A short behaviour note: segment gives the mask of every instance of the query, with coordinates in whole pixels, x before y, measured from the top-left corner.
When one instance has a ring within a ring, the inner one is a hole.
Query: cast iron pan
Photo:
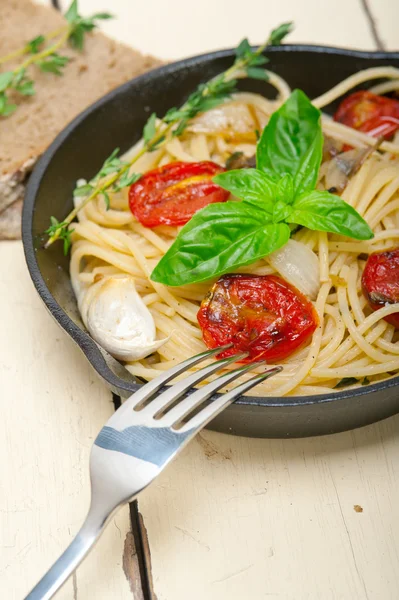
[[[169,107],[180,105],[191,91],[200,83],[223,71],[232,63],[234,51],[227,50],[194,57],[156,69],[121,86],[91,106],[63,130],[39,161],[30,179],[25,199],[23,217],[23,241],[27,263],[34,285],[51,314],[79,346],[93,367],[113,391],[127,397],[141,385],[116,361],[98,347],[85,331],[79,316],[68,273],[68,259],[63,256],[61,243],[56,244],[46,251],[42,250],[43,238],[42,233],[48,226],[51,214],[62,220],[72,208],[72,193],[76,180],[81,177],[90,178],[97,172],[104,159],[116,147],[126,150],[140,138],[143,126],[152,111],[162,116]],[[351,429],[378,421],[399,412],[399,376],[384,382],[334,394],[302,397],[272,398],[245,397],[238,401],[214,420],[210,425],[212,429],[233,434],[254,437],[301,437],[332,433]],[[343,79],[361,69],[383,65],[399,66],[399,53],[375,53],[351,51],[326,47],[286,45],[269,49],[270,67],[286,79],[293,88],[302,88],[311,98],[319,95]],[[273,90],[266,83],[245,81],[242,88],[273,95]]]

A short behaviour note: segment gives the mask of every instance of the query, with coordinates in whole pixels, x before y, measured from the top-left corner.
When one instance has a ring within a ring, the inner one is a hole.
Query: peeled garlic
[[[154,352],[166,342],[168,338],[161,340],[156,340],[156,330],[153,317],[136,290],[134,278],[128,274],[105,276],[99,281],[88,286],[81,286],[79,290],[75,289],[82,318],[89,332],[95,341],[117,359],[128,361],[137,360],[145,357]]]

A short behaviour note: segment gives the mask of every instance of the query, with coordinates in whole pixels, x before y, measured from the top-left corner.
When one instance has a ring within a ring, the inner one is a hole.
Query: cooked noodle
[[[273,396],[329,393],[343,377],[375,382],[399,371],[399,346],[395,341],[395,329],[382,318],[399,310],[399,305],[386,306],[374,312],[369,309],[362,293],[360,280],[365,261],[363,255],[397,245],[399,237],[399,144],[383,142],[378,153],[373,151],[349,183],[341,196],[363,216],[375,233],[375,237],[368,241],[358,241],[336,235],[302,229],[292,236],[308,246],[319,256],[321,285],[315,304],[320,321],[310,344],[283,361],[284,371],[255,388],[251,393],[260,396]],[[179,228],[166,226],[150,229],[142,226],[131,213],[128,206],[128,189],[111,195],[111,208],[107,211],[103,198],[97,198],[80,210],[74,229],[70,270],[73,284],[96,282],[103,275],[129,273],[134,277],[137,290],[153,316],[157,331],[157,339],[170,338],[156,353],[147,358],[126,364],[126,368],[134,375],[149,380],[178,362],[205,349],[197,319],[198,306],[214,281],[172,288],[149,280],[152,270],[176,238]],[[171,139],[161,149],[143,156],[134,166],[137,173],[177,160],[190,161],[211,160],[222,165],[233,152],[241,151],[249,157],[255,153],[256,143],[255,130],[263,128],[271,114],[289,96],[290,88],[280,77],[274,75],[271,81],[279,93],[277,100],[271,101],[252,93],[240,93],[218,108],[195,119],[181,137]],[[378,93],[399,89],[399,69],[380,67],[362,71],[350,77],[313,101],[316,106],[323,108],[356,86],[372,79],[389,79],[373,88]],[[323,118],[323,130],[329,137],[357,148],[375,145],[375,138],[335,122],[325,114]],[[237,272],[264,275],[276,273],[266,257],[249,266],[240,268]],[[328,165],[323,164],[318,187],[325,190]],[[126,154],[137,151],[142,145],[141,141]]]

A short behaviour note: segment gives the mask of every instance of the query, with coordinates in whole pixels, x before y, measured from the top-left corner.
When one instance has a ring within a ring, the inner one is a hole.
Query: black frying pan
[[[112,390],[123,396],[129,395],[141,385],[116,361],[98,347],[86,332],[79,316],[68,273],[68,259],[63,256],[61,243],[54,244],[49,250],[42,250],[42,233],[48,226],[51,214],[62,220],[72,208],[72,192],[79,177],[91,178],[97,171],[99,166],[116,146],[125,151],[140,138],[143,126],[151,112],[163,115],[169,107],[180,105],[197,85],[224,70],[232,63],[234,55],[232,49],[191,58],[156,69],[121,86],[91,106],[62,131],[40,160],[31,176],[26,195],[23,214],[23,241],[27,263],[34,285],[51,314],[80,347],[92,366]],[[223,432],[254,437],[301,437],[338,432],[369,424],[399,412],[399,376],[383,382],[333,394],[301,397],[273,398],[245,397],[238,401],[214,420],[209,427]],[[364,68],[385,65],[399,66],[399,53],[361,52],[323,47],[287,45],[269,49],[270,68],[285,78],[293,88],[301,88],[311,97],[316,97],[346,77]],[[265,83],[244,81],[242,88],[273,95],[274,90]]]

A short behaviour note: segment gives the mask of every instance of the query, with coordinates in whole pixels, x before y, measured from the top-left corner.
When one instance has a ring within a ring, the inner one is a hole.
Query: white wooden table
[[[329,437],[300,440],[254,440],[203,432],[139,500],[141,536],[132,534],[129,509],[122,510],[110,525],[98,545],[57,597],[64,600],[149,600],[148,588],[135,544],[144,543],[150,585],[157,600],[264,600],[397,600],[399,596],[399,416],[361,430]],[[0,579],[1,599],[20,600],[72,538],[84,517],[89,497],[88,458],[91,441],[113,410],[112,396],[88,365],[80,352],[49,317],[30,282],[20,242],[0,242],[0,397],[2,418],[0,422]],[[294,20],[297,28],[290,40],[370,49],[398,47],[399,3],[395,0],[280,0],[276,2],[261,0],[203,0],[197,3],[180,0],[133,2],[129,0],[80,0],[82,13],[109,9],[120,18],[104,25],[109,34],[147,52],[169,59],[236,44],[245,35],[255,43],[261,41],[270,27],[284,20]]]

